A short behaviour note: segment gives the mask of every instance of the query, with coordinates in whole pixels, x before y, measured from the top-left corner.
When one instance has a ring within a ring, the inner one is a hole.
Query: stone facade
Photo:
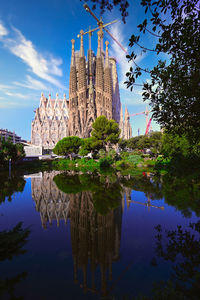
[[[98,116],[104,115],[109,119],[113,119],[118,122],[121,130],[121,136],[127,139],[131,137],[131,129],[127,110],[125,113],[125,121],[120,113],[121,105],[120,99],[118,78],[116,64],[116,60],[108,55],[108,42],[106,42],[106,48],[105,55],[101,48],[102,35],[98,31],[98,47],[96,57],[92,49],[88,50],[87,61],[84,54],[83,41],[83,32],[81,32],[81,40],[80,51],[76,52],[74,47],[75,41],[72,39],[72,50],[69,85],[69,101],[64,94],[64,99],[58,99],[58,94],[55,99],[51,99],[50,94],[48,99],[42,94],[40,101],[40,106],[36,109],[35,118],[32,123],[31,142],[35,145],[40,145],[44,148],[48,149],[52,149],[59,140],[66,136],[77,136],[85,138],[90,136],[92,129],[92,124]]]

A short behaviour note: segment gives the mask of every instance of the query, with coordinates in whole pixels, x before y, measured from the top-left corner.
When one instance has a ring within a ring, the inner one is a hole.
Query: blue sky
[[[75,39],[75,49],[79,50],[80,42],[77,36],[81,29],[85,31],[90,28],[95,28],[97,24],[90,14],[85,11],[83,7],[83,3],[78,0],[37,0],[33,1],[15,0],[0,0],[0,116],[0,128],[6,128],[15,132],[24,138],[30,139],[31,127],[31,122],[34,117],[34,110],[39,104],[41,91],[47,96],[50,92],[53,99],[58,91],[60,99],[65,92],[68,98],[68,92],[71,50],[71,38]],[[118,60],[118,72],[120,87],[121,102],[124,110],[126,104],[130,114],[144,111],[146,106],[142,99],[140,87],[135,87],[133,92],[128,91],[123,83],[125,79],[125,74],[131,65],[127,63],[124,52],[111,39],[105,32],[104,41],[108,38],[110,55],[112,55]],[[109,29],[124,47],[128,49],[128,41],[132,33],[137,34],[137,24],[143,20],[145,16],[143,10],[140,6],[140,0],[133,0],[134,4],[130,6],[126,25],[121,20],[120,12],[116,8],[111,12],[106,12],[103,16],[103,22],[109,22],[116,19],[120,20],[116,24],[109,26]],[[133,130],[133,135],[136,136],[139,127],[142,135],[145,130],[145,115],[131,117],[131,123]],[[142,66],[151,68],[156,62],[157,58],[151,54],[141,55],[139,48],[138,53],[137,63]],[[145,35],[143,40],[144,44],[150,48],[155,44],[155,39],[150,35]],[[94,32],[92,39],[92,48],[96,53],[97,45],[97,36]],[[88,48],[88,37],[84,36],[84,42],[85,54]],[[158,130],[159,126],[153,122],[152,126],[154,130]],[[137,82],[138,83],[149,79],[145,76]],[[100,17],[98,9],[93,12]]]

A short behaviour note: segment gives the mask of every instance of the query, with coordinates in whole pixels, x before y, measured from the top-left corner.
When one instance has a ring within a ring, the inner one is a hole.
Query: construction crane
[[[152,118],[150,118],[146,128],[145,135],[147,135],[149,131],[150,126],[151,124]]]
[[[103,31],[104,29],[107,33],[118,45],[127,55],[129,53],[126,50],[119,42],[109,31],[107,28],[104,27],[107,26],[103,24],[102,18],[101,16],[100,20],[98,19],[86,3],[82,6],[84,6],[85,10],[91,14],[97,22],[98,28],[100,31],[101,37],[103,37]],[[102,38],[101,41],[103,40]],[[102,48],[103,50],[103,47]]]
[[[83,31],[78,34],[77,37],[80,38],[82,34],[83,35],[88,34],[89,36],[89,50],[91,50],[91,37],[93,32],[101,28],[99,27],[101,26],[97,27],[93,29],[88,28],[90,29],[89,30],[84,32]],[[103,25],[102,18],[100,18],[100,22],[102,29],[105,29],[105,27],[115,23],[119,21],[117,20],[115,20],[111,22],[104,24]],[[102,45],[101,46],[102,48]]]
[[[148,134],[149,128],[151,124],[151,120],[153,119],[149,118],[151,119],[148,119],[150,111],[147,109],[147,108],[146,106],[146,110],[142,112],[131,114],[129,114],[129,117],[132,117],[138,115],[144,114],[146,118],[146,126],[145,135],[146,135]]]

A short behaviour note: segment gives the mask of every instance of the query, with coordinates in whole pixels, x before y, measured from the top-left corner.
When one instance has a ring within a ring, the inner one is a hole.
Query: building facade
[[[96,57],[93,51],[89,48],[87,55],[87,61],[84,53],[83,40],[83,31],[81,31],[81,38],[80,51],[75,52],[75,41],[72,39],[72,49],[69,86],[69,100],[65,94],[63,99],[59,99],[57,94],[55,99],[51,99],[50,94],[48,99],[42,94],[40,101],[40,105],[35,112],[35,117],[32,123],[31,136],[31,142],[35,145],[40,145],[45,149],[52,149],[59,140],[66,136],[77,136],[85,138],[90,136],[92,129],[92,124],[98,116],[105,115],[109,120],[113,119],[118,123],[121,130],[121,137],[126,138],[131,138],[131,130],[127,108],[125,114],[125,120],[123,120],[123,115],[121,107],[117,69],[115,58],[109,57],[108,50],[108,43],[106,40],[106,49],[105,53],[101,50],[102,38],[101,33],[98,31],[98,47]]]
[[[19,143],[21,143],[26,142],[26,141],[22,139],[22,138],[17,135],[16,134],[14,130],[13,132],[8,130],[9,129],[0,129],[0,139],[4,138],[6,140],[10,139],[14,144]]]

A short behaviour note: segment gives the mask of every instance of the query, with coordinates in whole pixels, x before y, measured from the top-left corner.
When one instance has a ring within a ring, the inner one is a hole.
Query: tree
[[[110,11],[112,10],[114,6],[119,6],[120,8],[119,7],[121,14],[122,18],[125,24],[125,20],[128,15],[127,9],[129,6],[129,5],[128,1],[124,0],[90,0],[93,2],[93,6],[92,9],[96,9],[96,3],[100,6],[101,14],[103,14],[104,13],[106,9]],[[89,1],[88,0],[84,0],[84,1],[85,2]],[[83,0],[79,0],[82,1],[83,1]]]
[[[151,134],[149,138],[150,142],[150,148],[153,154],[157,157],[158,154],[160,154],[162,145],[162,133],[160,132],[155,132],[151,133]]]
[[[92,132],[92,136],[99,146],[102,146],[99,148],[106,148],[104,147],[111,145],[109,144],[114,144],[118,143],[119,139],[120,131],[118,124],[113,120],[109,120],[103,115],[96,119],[92,126],[93,128]]]
[[[100,148],[101,146],[101,142],[96,140],[94,137],[88,137],[90,138],[86,138],[82,139],[81,143],[81,147],[79,151],[79,154],[85,156],[83,155],[87,155],[90,152]]]
[[[25,156],[24,147],[22,144],[13,144],[12,140],[11,139],[5,140],[3,137],[0,141],[0,165],[4,165],[10,158],[13,163],[14,163],[19,160]]]
[[[170,279],[166,282],[158,282],[154,287],[154,295],[153,299],[195,299],[199,299],[200,285],[200,259],[199,255],[200,239],[200,222],[199,220],[195,223],[190,223],[186,229],[179,225],[176,229],[172,230],[163,230],[162,225],[157,225],[155,228],[157,232],[155,237],[156,241],[156,252],[158,259],[159,257],[172,264],[172,271],[170,275]]]
[[[182,136],[166,133],[163,136],[162,140],[162,144],[161,153],[166,157],[171,158],[169,159],[175,158],[179,158],[183,157],[184,158],[188,157],[191,153],[191,147],[188,140],[184,135]]]
[[[199,0],[141,0],[141,5],[144,9],[147,16],[142,23],[138,25],[140,35],[137,36],[133,34],[130,39],[129,47],[134,47],[134,51],[127,57],[129,61],[132,61],[135,67],[131,67],[127,75],[128,78],[126,82],[127,88],[133,89],[137,79],[145,73],[150,77],[150,82],[148,81],[143,83],[143,100],[149,100],[152,108],[153,118],[163,127],[180,135],[184,134],[188,136],[191,143],[195,144],[200,141],[200,86],[199,82],[200,74],[200,62],[199,58],[200,48],[200,7]],[[159,59],[162,53],[167,54],[167,60],[159,60],[157,64],[151,70],[147,68],[139,66],[136,61],[135,47],[139,47],[142,53],[149,52],[154,53]],[[154,49],[150,49],[140,44],[141,34],[151,34],[157,41]],[[101,9],[104,8],[111,10],[114,5],[124,4],[128,1],[96,0],[91,1],[99,4]],[[128,15],[127,11],[128,5],[124,5],[124,18]]]
[[[67,155],[73,153],[78,153],[79,149],[79,148],[81,145],[81,139],[79,137],[75,136],[69,136],[64,138],[58,142],[53,150],[54,153],[58,155]]]

